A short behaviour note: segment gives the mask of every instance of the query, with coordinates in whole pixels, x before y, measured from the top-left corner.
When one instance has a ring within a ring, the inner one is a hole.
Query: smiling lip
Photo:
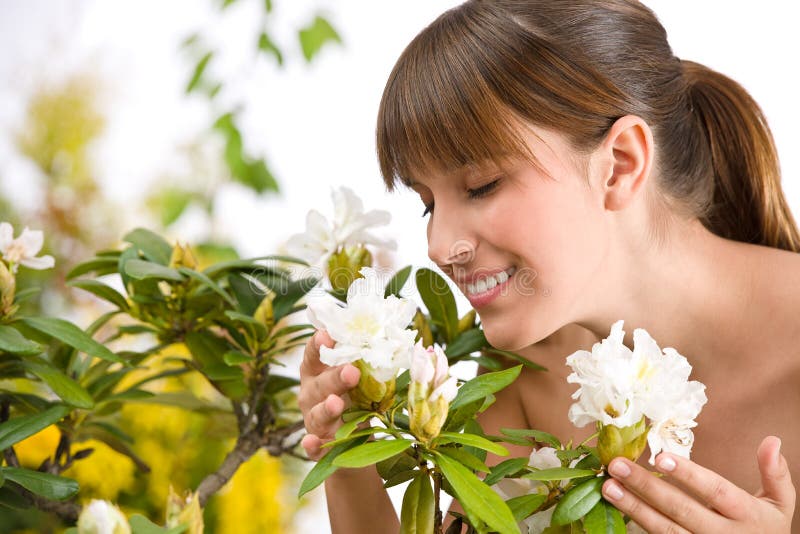
[[[491,273],[483,273],[463,278],[458,281],[462,291],[474,308],[483,307],[498,297],[517,270],[513,267],[505,270],[498,270]],[[485,287],[483,291],[473,292],[467,289],[468,284],[474,291],[476,285],[485,283],[488,278],[494,278],[495,285],[491,288]],[[500,281],[496,279],[498,275],[506,280]]]

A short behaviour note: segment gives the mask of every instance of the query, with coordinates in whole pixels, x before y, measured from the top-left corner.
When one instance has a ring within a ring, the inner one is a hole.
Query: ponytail
[[[698,63],[681,60],[685,79],[688,85],[689,100],[696,128],[700,128],[706,143],[713,169],[713,197],[701,219],[710,231],[725,238],[793,251],[800,252],[800,235],[781,188],[779,162],[773,138],[761,109],[743,87],[733,80]]]

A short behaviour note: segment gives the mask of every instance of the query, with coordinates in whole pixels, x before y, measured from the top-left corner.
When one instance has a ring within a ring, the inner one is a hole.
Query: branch
[[[64,521],[72,524],[76,523],[81,511],[81,506],[72,501],[53,501],[37,495],[19,486],[14,488],[29,502],[38,509],[43,511],[52,513],[56,515]]]
[[[261,446],[261,439],[257,436],[253,434],[245,435],[239,437],[233,450],[228,453],[220,467],[215,472],[211,473],[204,478],[198,487],[197,491],[200,507],[204,507],[211,496],[222,488],[232,477],[241,465],[254,455]]]

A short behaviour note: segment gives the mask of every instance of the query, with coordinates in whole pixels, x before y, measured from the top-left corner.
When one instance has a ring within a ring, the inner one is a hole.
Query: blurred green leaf
[[[99,276],[116,272],[118,264],[118,257],[97,257],[85,262],[80,263],[67,273],[66,277],[68,280],[94,271],[97,276]]]
[[[125,273],[132,278],[138,280],[152,279],[161,280],[169,280],[181,282],[185,279],[178,270],[155,263],[136,259],[130,259],[125,264]]]
[[[625,534],[627,530],[622,514],[614,507],[601,499],[589,512],[586,516],[583,523],[586,534]]]
[[[446,346],[445,353],[449,358],[453,358],[472,353],[489,345],[481,328],[473,328],[460,334],[450,343]]]
[[[196,280],[216,293],[223,298],[226,302],[232,306],[236,306],[236,303],[232,297],[226,292],[215,282],[210,278],[201,272],[196,271],[185,267],[180,267],[178,270],[180,273]]]
[[[558,449],[562,447],[560,440],[552,434],[543,431],[532,429],[514,429],[502,428],[501,431],[504,435],[521,438],[532,438],[539,443],[544,443],[554,448]]]
[[[502,350],[491,347],[486,349],[486,353],[501,355],[511,359],[521,364],[525,367],[538,371],[547,371],[547,368],[541,365],[531,361],[525,357],[513,352]]]
[[[228,365],[236,365],[253,361],[254,357],[250,355],[243,353],[239,351],[230,351],[225,353],[223,357],[223,361]]]
[[[174,187],[168,187],[150,196],[147,200],[147,206],[158,215],[161,225],[166,228],[178,220],[195,197],[197,193]]]
[[[34,493],[45,497],[49,499],[58,500],[66,499],[78,492],[78,483],[71,479],[21,468],[7,467],[0,467],[0,471],[7,481],[11,481]]]
[[[541,481],[565,480],[597,475],[595,471],[582,469],[577,469],[565,467],[558,467],[556,468],[552,468],[537,470],[533,471],[522,476],[522,478]]]
[[[124,240],[132,244],[143,253],[145,257],[151,261],[165,266],[168,265],[172,254],[172,246],[156,233],[143,228],[137,228],[124,236]]]
[[[441,453],[446,455],[454,459],[474,471],[489,473],[490,469],[483,461],[467,451],[466,448],[440,447],[437,450]]]
[[[214,51],[209,51],[199,60],[195,67],[192,75],[185,91],[188,94],[197,89],[203,81],[203,76],[207,67],[214,55]]]
[[[334,447],[317,462],[302,482],[298,494],[298,499],[321,484],[332,474],[339,468],[332,463],[338,456],[352,448],[359,446],[368,440],[368,436],[361,437],[341,444]]]
[[[283,57],[281,51],[273,41],[266,31],[262,31],[259,36],[258,45],[259,50],[274,57],[279,65],[283,65]]]
[[[411,264],[397,271],[387,284],[384,294],[384,298],[388,298],[391,294],[400,297],[400,292],[405,285],[411,273],[412,268]]]
[[[131,534],[180,534],[184,532],[189,528],[189,524],[182,524],[170,529],[158,525],[152,522],[147,518],[139,514],[132,514],[128,520],[131,528]]]
[[[109,302],[124,311],[128,311],[129,307],[126,298],[113,288],[105,284],[94,280],[82,279],[80,280],[72,280],[67,283],[68,286],[78,288],[91,293],[101,299]]]
[[[22,361],[23,367],[39,378],[49,386],[58,397],[68,404],[79,408],[88,409],[94,407],[94,402],[88,392],[76,382],[64,374],[47,363],[28,361]]]
[[[54,406],[43,412],[14,418],[0,424],[0,450],[5,449],[26,438],[35,434],[41,430],[59,421],[71,411],[67,406]]]
[[[233,178],[260,194],[268,190],[277,192],[279,190],[277,182],[267,167],[263,159],[254,160],[245,153],[241,133],[236,125],[234,115],[230,113],[226,113],[218,118],[214,124],[214,129],[222,134],[225,140],[224,158]]]
[[[310,62],[327,43],[341,43],[342,41],[340,36],[328,21],[323,17],[318,15],[314,19],[308,26],[299,31],[299,38],[305,60]]]
[[[499,463],[492,467],[490,474],[484,479],[485,483],[490,486],[509,475],[515,474],[528,466],[528,458],[512,458]]]
[[[42,352],[42,347],[36,343],[27,339],[17,329],[4,325],[0,325],[0,351],[27,356],[35,355]]]
[[[61,319],[44,317],[28,317],[20,320],[24,324],[35,330],[59,340],[70,346],[91,356],[119,363],[125,363],[122,359],[107,348],[93,339],[88,335],[73,324]]]
[[[541,506],[547,499],[547,495],[534,493],[509,499],[506,503],[511,511],[516,521],[520,522],[527,518]]]

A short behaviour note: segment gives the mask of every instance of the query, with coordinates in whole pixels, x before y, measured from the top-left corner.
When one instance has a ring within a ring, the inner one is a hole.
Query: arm
[[[656,469],[681,485],[686,491],[654,476],[642,467],[622,458],[614,459],[609,466],[609,473],[615,478],[604,483],[603,493],[607,500],[649,532],[746,533],[767,533],[786,534],[791,533],[796,494],[786,460],[780,453],[780,440],[770,436],[760,444],[757,455],[763,488],[753,496],[717,474],[681,457],[663,452],[656,459]]]
[[[301,442],[309,458],[319,460],[327,451],[320,446],[333,438],[337,429],[342,424],[341,415],[346,407],[345,393],[359,383],[360,371],[352,365],[329,367],[319,361],[319,348],[323,345],[333,347],[333,341],[325,331],[318,331],[307,343],[303,361],[300,367],[301,384],[298,401],[308,433]],[[374,467],[358,469],[339,469],[325,481],[325,489],[332,534],[373,534],[377,525],[381,525],[381,532],[399,532],[399,522],[387,493]]]

